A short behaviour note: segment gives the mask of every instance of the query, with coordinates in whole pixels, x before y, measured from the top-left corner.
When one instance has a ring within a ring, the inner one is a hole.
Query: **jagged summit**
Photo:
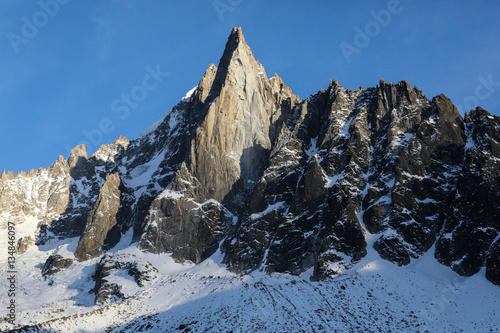
[[[222,57],[221,60],[225,59],[227,52],[231,52],[231,50],[235,50],[241,43],[244,46],[248,46],[245,40],[241,27],[233,27],[233,28],[228,38],[224,52]]]
[[[265,71],[262,65],[256,61],[250,48],[245,41],[241,28],[233,28],[226,44],[225,49],[219,63],[216,77],[215,77],[213,90],[219,89],[223,86],[229,84],[236,84],[235,80],[240,80],[246,74],[261,75],[265,80],[267,77]]]
[[[242,30],[239,26],[238,28],[234,27],[231,32],[226,43],[224,51],[219,63],[219,68],[223,69],[228,66],[232,59],[236,57],[245,55],[253,58],[253,55],[243,36]]]
[[[341,272],[330,269],[331,265],[347,267],[361,259],[373,248],[384,258],[404,266],[420,256],[434,244],[450,244],[441,233],[442,228],[457,223],[456,212],[447,213],[454,196],[465,197],[465,188],[460,188],[466,164],[476,159],[477,153],[465,159],[470,147],[492,150],[481,156],[493,156],[488,165],[495,165],[496,144],[485,145],[471,126],[484,127],[476,118],[492,119],[483,111],[473,111],[464,121],[451,101],[443,95],[428,99],[407,81],[388,83],[381,79],[377,87],[348,91],[333,79],[327,90],[321,90],[306,100],[299,100],[276,74],[269,80],[262,65],[256,61],[244,38],[241,28],[233,28],[218,66],[210,65],[191,95],[185,98],[152,129],[135,141],[120,136],[113,144],[104,145],[89,158],[83,145],[73,149],[67,162],[60,159],[48,169],[48,175],[65,175],[51,191],[67,190],[59,195],[51,194],[38,239],[43,242],[53,234],[60,236],[82,235],[78,258],[95,255],[115,245],[127,230],[132,229],[141,249],[156,253],[171,252],[176,259],[197,262],[209,256],[219,248],[223,249],[228,266],[237,272],[260,269],[298,274],[313,266],[317,278]],[[465,274],[474,274],[486,261],[490,249],[482,248],[480,264],[456,269]],[[111,174],[113,178],[112,200],[104,206],[99,198]],[[438,245],[436,256],[449,265],[443,245]],[[491,126],[481,130],[496,140],[497,127]],[[376,242],[369,244],[364,240],[367,232],[379,235]],[[10,173],[0,178],[5,181],[18,177]],[[99,239],[97,244],[87,245],[85,239]],[[32,174],[32,179],[45,174],[42,170]],[[489,212],[484,218],[488,221],[495,215]],[[286,251],[290,247],[297,248],[297,253]],[[20,206],[7,201],[11,208]],[[472,210],[461,214],[468,217]],[[110,227],[98,227],[101,222]],[[71,224],[71,232],[64,231]],[[447,216],[438,219],[436,214]]]

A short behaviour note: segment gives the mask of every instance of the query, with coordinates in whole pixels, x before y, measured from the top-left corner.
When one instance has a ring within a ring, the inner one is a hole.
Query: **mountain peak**
[[[236,42],[243,41],[241,42],[245,42],[244,35],[243,35],[241,27],[233,27],[233,28],[229,37],[229,40],[235,39]]]
[[[222,56],[219,63],[217,75],[215,81],[217,85],[222,86],[228,77],[234,76],[234,72],[239,70],[246,72],[251,68],[255,70],[256,73],[264,71],[261,65],[256,61],[250,48],[247,44],[243,35],[241,28],[233,28],[229,36]],[[232,71],[228,69],[232,67]]]
[[[231,32],[226,43],[225,49],[219,64],[219,69],[225,63],[229,63],[235,52],[239,47],[246,49],[247,53],[253,54],[252,53],[246,42],[242,32],[241,28],[234,27]]]

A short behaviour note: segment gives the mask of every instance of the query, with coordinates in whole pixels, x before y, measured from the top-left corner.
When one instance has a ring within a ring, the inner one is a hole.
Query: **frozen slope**
[[[220,262],[222,257],[220,253],[197,265],[182,265],[174,263],[169,254],[156,255],[141,253],[134,245],[121,249],[118,253],[136,256],[151,263],[158,269],[160,277],[141,288],[130,281],[130,277],[119,274],[110,278],[120,282],[127,294],[124,299],[101,307],[94,305],[94,295],[89,292],[95,285],[91,277],[98,259],[76,264],[45,281],[41,276],[40,259],[55,251],[63,254],[76,246],[74,239],[68,244],[53,244],[47,251],[31,249],[19,257],[20,286],[18,297],[18,325],[32,325],[23,327],[22,332],[39,332],[40,327],[46,332],[293,332],[491,332],[500,327],[500,315],[497,308],[500,303],[500,289],[485,279],[484,272],[469,278],[461,277],[439,263],[429,254],[402,268],[369,254],[357,265],[337,277],[320,282],[311,282],[306,272],[300,277],[283,274],[266,275],[257,271],[251,275],[236,275],[227,271]],[[6,305],[2,298],[2,309]],[[57,318],[48,321],[44,318]]]

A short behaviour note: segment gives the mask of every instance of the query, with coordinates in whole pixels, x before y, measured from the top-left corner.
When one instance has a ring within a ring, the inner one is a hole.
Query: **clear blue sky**
[[[397,82],[405,79],[422,90],[430,98],[443,92],[456,104],[469,109],[475,101],[493,114],[500,115],[500,1],[469,1],[348,1],[180,0],[173,1],[131,0],[48,0],[34,1],[0,0],[0,141],[0,169],[17,171],[49,166],[61,154],[68,158],[68,148],[88,140],[84,133],[94,133],[94,142],[108,144],[121,135],[134,139],[173,106],[197,83],[210,63],[218,63],[232,26],[240,26],[257,59],[264,65],[269,76],[276,72],[302,99],[328,86],[330,79],[336,79],[346,88],[375,86],[381,77],[386,81]],[[120,97],[133,91],[140,102],[127,105]],[[158,81],[147,79],[148,70],[161,72]],[[89,155],[97,149],[97,144],[91,144]],[[359,36],[368,33],[368,39]],[[103,136],[95,135],[97,129]]]

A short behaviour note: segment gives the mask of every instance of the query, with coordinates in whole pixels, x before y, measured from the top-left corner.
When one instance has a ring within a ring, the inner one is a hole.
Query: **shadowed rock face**
[[[69,267],[73,264],[73,259],[69,258],[65,258],[61,255],[57,254],[52,254],[46,261],[43,267],[42,271],[42,275],[45,277],[50,276],[60,271]]]
[[[155,280],[159,274],[158,270],[148,262],[138,260],[134,255],[128,254],[105,254],[98,264],[95,273],[93,277],[95,284],[93,291],[96,295],[94,303],[100,305],[108,304],[121,299],[126,296],[131,296],[122,294],[121,287],[118,283],[114,282],[115,274],[121,275],[126,274],[141,288],[151,281]]]
[[[486,275],[492,281],[498,284],[500,257],[498,253],[499,246],[500,214],[500,154],[499,150],[500,136],[500,117],[493,116],[481,108],[477,108],[466,115],[464,119],[466,143],[462,153],[463,161],[459,166],[460,172],[456,181],[456,187],[453,200],[450,204],[450,216],[436,245],[436,256],[440,262],[450,267],[459,274],[467,276],[475,274],[486,264]]]
[[[80,260],[101,255],[102,251],[111,248],[130,230],[142,250],[157,253],[169,252],[179,261],[199,262],[220,249],[230,270],[247,273],[257,269],[297,274],[312,268],[319,279],[338,274],[371,251],[377,251],[381,257],[399,265],[406,265],[428,251],[433,251],[438,260],[460,274],[470,276],[486,266],[486,277],[496,284],[500,284],[500,133],[500,119],[479,107],[462,117],[449,99],[442,95],[427,99],[422,92],[405,81],[394,84],[381,80],[376,87],[349,91],[332,79],[328,88],[304,100],[293,94],[277,75],[268,78],[263,66],[256,61],[239,28],[233,28],[218,66],[210,65],[192,94],[183,99],[152,128],[134,141],[121,137],[112,144],[103,146],[88,159],[84,146],[75,147],[67,162],[62,157],[50,168],[17,175],[3,172],[0,178],[0,206],[4,222],[8,215],[21,222],[30,215],[43,222],[37,240],[81,236],[75,256]],[[44,184],[43,190],[27,193],[26,188]]]

